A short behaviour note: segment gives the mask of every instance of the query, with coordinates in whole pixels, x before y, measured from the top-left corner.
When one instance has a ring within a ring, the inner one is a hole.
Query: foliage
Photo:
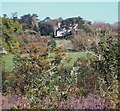
[[[2,33],[3,31],[2,38],[2,43],[6,50],[11,52],[16,49],[17,51],[19,48],[19,44],[15,37],[15,33],[16,34],[20,32],[22,27],[21,26],[18,22],[14,22],[12,19],[6,18],[3,17],[2,20]]]
[[[106,98],[110,99],[111,103],[112,101],[113,106],[112,106],[113,108],[117,107],[118,103],[119,103],[118,94],[119,93],[118,89],[118,85],[119,71],[118,60],[119,56],[118,45],[117,37],[113,36],[110,36],[104,39],[107,39],[103,41],[103,39],[100,41],[97,49],[98,52],[97,53],[99,57],[99,60],[95,61],[94,64],[95,62],[95,66],[94,68],[99,71],[100,77],[103,81],[102,86],[100,88],[100,93],[101,95],[106,97]],[[106,85],[106,88],[103,87]],[[101,53],[101,58],[100,56]]]
[[[56,47],[56,41],[52,39],[52,41],[51,39],[48,43],[48,46],[50,46],[54,48]]]
[[[22,55],[22,56],[18,53],[15,54],[14,59],[15,69],[10,73],[4,75],[3,82],[3,89],[4,95],[8,93],[12,95],[15,94],[19,94],[24,96],[28,98],[31,105],[31,107],[36,107],[36,106],[38,103],[39,99],[41,100],[46,98],[47,97],[54,99],[51,95],[53,91],[57,97],[56,89],[57,90],[58,90],[57,88],[59,85],[58,80],[59,82],[58,69],[59,71],[58,65],[62,59],[63,53],[62,48],[57,48],[55,49],[57,53],[53,62],[48,59],[48,51],[49,47],[44,45],[44,43],[43,42],[39,43],[40,42],[36,42],[34,43],[29,43],[27,46],[27,51],[26,49],[27,55]],[[43,102],[40,107],[42,108],[45,104]],[[46,106],[49,107],[49,106],[50,105]],[[58,95],[60,94],[59,92]],[[53,107],[52,105],[51,107]]]
[[[81,89],[82,86],[85,91],[86,87],[88,91],[98,93],[103,97],[110,101],[111,105],[109,106],[112,108],[117,108],[118,104],[119,104],[118,93],[119,93],[118,88],[118,79],[119,75],[118,74],[119,70],[118,63],[118,56],[119,58],[118,48],[117,37],[113,36],[102,36],[102,37],[99,43],[98,42],[97,50],[96,54],[93,54],[93,58],[90,59],[92,60],[84,61],[84,59],[79,59],[76,64],[74,71],[73,69],[73,74],[77,74],[76,77],[78,80],[78,85]]]
[[[74,18],[69,18],[62,21],[61,23],[61,27],[67,29],[68,30],[70,26],[74,27],[75,24],[78,24],[78,27],[79,29],[83,27],[84,22],[82,18],[80,17],[72,17]]]
[[[83,58],[79,58],[75,64],[75,67],[74,65],[72,72],[71,70],[71,74],[74,76],[77,86],[77,87],[81,89],[82,88],[84,90],[83,95],[86,91],[88,92],[95,93],[97,85],[96,83],[97,81],[97,76],[98,76],[96,72],[92,67],[92,65],[91,65],[93,61],[92,60],[90,61],[89,59],[87,60]],[[91,59],[93,58],[92,56]]]
[[[35,30],[33,31],[39,32],[38,27],[38,21],[37,16],[38,18],[37,14],[31,14],[33,15],[27,14],[28,15],[23,15],[19,21],[20,21],[21,24],[22,22],[23,30],[30,29]]]
[[[43,21],[43,22],[47,22],[51,21],[51,18],[50,17],[46,17]]]
[[[53,38],[53,33],[54,31],[53,26],[47,23],[43,23],[39,22],[39,29],[41,33],[42,37],[43,35],[46,36],[52,36]]]

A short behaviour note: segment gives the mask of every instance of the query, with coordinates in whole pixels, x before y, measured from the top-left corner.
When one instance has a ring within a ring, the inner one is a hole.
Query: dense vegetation
[[[119,108],[120,104],[119,97],[119,89],[120,77],[119,72],[120,68],[118,64],[119,57],[118,38],[118,31],[116,26],[111,24],[103,23],[92,23],[81,18],[82,17],[77,17],[69,18],[64,20],[61,18],[53,20],[47,18],[42,21],[38,20],[38,16],[36,14],[30,15],[24,15],[20,18],[17,17],[17,13],[13,13],[12,18],[8,18],[6,14],[2,17],[2,38],[0,38],[0,45],[7,51],[7,55],[3,53],[1,53],[0,59],[2,59],[2,95],[7,98],[17,99],[13,102],[10,101],[10,108],[29,108],[52,109],[67,109],[71,108],[76,109],[92,109]],[[54,28],[58,22],[62,22],[61,23],[59,31],[64,29],[68,30],[64,33],[62,38],[55,38],[54,33]],[[77,26],[77,30],[72,30],[69,34],[70,27],[73,29]],[[18,99],[15,98],[17,95]]]

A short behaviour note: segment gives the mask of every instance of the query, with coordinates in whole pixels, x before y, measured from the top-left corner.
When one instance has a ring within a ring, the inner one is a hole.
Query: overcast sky
[[[80,16],[84,19],[89,20],[94,22],[95,21],[101,21],[111,23],[117,22],[118,20],[118,3],[116,2],[10,2],[4,1],[6,2],[2,2],[2,8],[1,17],[4,13],[6,14],[10,17],[12,12],[17,12],[18,17],[22,16],[22,15],[30,13],[31,14],[36,14],[38,15],[40,19],[44,19],[45,17],[56,18],[60,17],[65,18],[71,17]]]

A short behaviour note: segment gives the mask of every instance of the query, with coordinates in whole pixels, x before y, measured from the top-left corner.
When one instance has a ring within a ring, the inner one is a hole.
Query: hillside
[[[56,19],[57,18],[52,19],[49,17],[47,17],[43,20],[39,20],[38,14],[26,14],[18,18],[15,12],[12,17],[8,17],[5,13],[2,19],[2,23],[0,23],[2,27],[2,37],[0,40],[0,58],[2,65],[2,92],[0,93],[0,97],[3,97],[3,108],[16,109],[64,109],[68,108],[75,109],[79,108],[84,109],[96,108],[99,109],[117,109],[120,103],[119,96],[119,71],[120,69],[118,65],[119,54],[118,47],[118,32],[116,24],[112,24],[100,22],[93,23],[90,21],[85,20],[79,16],[77,17],[72,17],[64,19],[60,18]]]

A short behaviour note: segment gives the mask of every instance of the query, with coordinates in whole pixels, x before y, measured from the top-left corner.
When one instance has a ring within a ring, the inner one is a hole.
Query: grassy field
[[[73,67],[74,64],[78,58],[80,58],[89,59],[91,54],[91,52],[70,52],[66,53],[66,54],[64,58],[61,63],[66,67]],[[54,55],[54,53],[51,53],[49,57],[55,56]],[[67,61],[70,60],[69,62]]]
[[[56,40],[55,39],[57,46],[58,47],[63,46],[64,48],[69,49],[73,49],[74,48],[72,43],[71,40],[63,40],[65,39],[59,40],[60,39]]]
[[[1,59],[2,57],[2,60],[5,66],[5,70],[8,72],[11,72],[14,68],[13,60],[13,56],[11,55],[3,55],[5,56],[0,56]],[[3,65],[3,64],[2,63],[2,65]]]
[[[66,53],[61,63],[61,65],[62,63],[64,67],[73,67],[74,64],[78,58],[82,58],[86,59],[90,58],[90,53],[88,52],[70,52]],[[9,72],[11,72],[14,68],[13,59],[13,55],[6,55],[2,56],[4,57],[0,56],[0,59],[1,57],[4,62],[6,71]],[[54,53],[50,53],[49,57],[52,58],[54,55]],[[68,61],[69,59],[69,63]]]

